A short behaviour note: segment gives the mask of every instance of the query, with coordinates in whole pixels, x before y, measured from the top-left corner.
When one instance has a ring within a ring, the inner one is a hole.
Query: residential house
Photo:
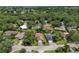
[[[27,25],[26,21],[21,27],[20,25],[21,30],[22,28],[23,30],[28,28]]]
[[[55,36],[50,34],[45,34],[46,39],[48,42],[50,46],[53,42],[55,38]]]
[[[20,39],[18,40],[23,39],[25,33],[24,32],[20,33],[20,31],[16,36],[15,35],[16,39]]]
[[[39,46],[43,45],[42,40],[43,42],[44,38],[42,33],[36,33],[35,36],[36,40],[37,38],[38,44]]]
[[[66,31],[65,27],[64,22],[61,22],[61,26],[59,27],[55,27],[55,31],[56,30],[60,31],[61,35],[62,38],[66,39],[66,37],[69,33]]]
[[[70,34],[66,31],[67,32],[61,32],[61,37],[65,39],[66,39],[66,36]]]
[[[51,24],[45,24],[42,26],[43,30],[52,32],[53,31],[53,27],[52,29]]]
[[[4,35],[9,36],[17,34],[17,32],[15,31],[5,31]]]
[[[65,26],[63,22],[61,22],[61,26],[59,27],[55,27],[55,30],[62,31],[66,31]]]

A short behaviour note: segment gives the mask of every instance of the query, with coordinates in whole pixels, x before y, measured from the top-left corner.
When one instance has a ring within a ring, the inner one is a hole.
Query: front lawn
[[[46,50],[48,51],[44,51],[44,53],[57,53],[53,50]]]
[[[63,39],[61,40],[59,40],[55,43],[58,45],[63,45],[67,44],[67,41]]]

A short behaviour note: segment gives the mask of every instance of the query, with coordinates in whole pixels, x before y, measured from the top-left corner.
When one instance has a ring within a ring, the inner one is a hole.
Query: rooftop
[[[17,34],[17,32],[15,31],[7,31],[6,30],[5,35],[9,36],[13,34]]]
[[[56,36],[49,34],[45,34],[46,39],[49,40],[54,40],[54,37]]]
[[[22,29],[27,29],[28,27],[27,28],[27,23],[25,23],[21,26],[19,27]]]
[[[23,38],[25,33],[24,32],[20,33],[20,31],[15,37],[18,39],[22,39]]]

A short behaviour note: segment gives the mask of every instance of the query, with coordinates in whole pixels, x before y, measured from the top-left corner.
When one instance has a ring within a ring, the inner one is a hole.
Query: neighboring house
[[[37,38],[38,44],[39,46],[43,45],[42,40],[43,42],[44,38],[42,33],[36,33],[35,36],[36,40]]]
[[[37,40],[44,40],[43,34],[41,33],[36,33],[35,36],[36,39],[37,37]]]
[[[50,46],[53,42],[55,38],[55,36],[50,34],[45,34],[46,39],[48,42]]]
[[[59,27],[55,27],[55,30],[62,31],[66,31],[65,26],[63,22],[61,22],[61,26]]]
[[[27,25],[26,21],[21,27],[20,25],[21,30],[22,28],[23,30],[28,28]]]
[[[42,26],[43,30],[48,31],[53,31],[53,27],[52,29],[51,24],[45,24]]]
[[[67,32],[61,32],[61,37],[65,39],[66,39],[66,36],[70,34],[66,31]]]
[[[65,26],[63,22],[61,22],[61,26],[59,27],[57,27],[54,29],[60,31],[61,35],[62,38],[66,39],[66,37],[69,33],[66,31]]]
[[[7,36],[9,36],[17,34],[17,32],[15,31],[5,31],[4,35],[5,34]]]
[[[20,39],[18,40],[23,39],[25,33],[24,32],[20,33],[20,31],[16,36],[15,35],[16,39]]]

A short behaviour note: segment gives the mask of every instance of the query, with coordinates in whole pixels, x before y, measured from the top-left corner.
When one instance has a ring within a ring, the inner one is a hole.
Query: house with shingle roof
[[[66,31],[65,26],[63,22],[61,22],[61,26],[59,27],[55,27],[55,30],[62,31]]]
[[[53,27],[52,29],[51,24],[47,24],[47,23],[43,25],[42,28],[43,30],[51,32],[53,31]]]
[[[41,42],[45,39],[44,38],[42,33],[36,33],[35,36],[36,40],[37,38],[38,44],[39,46],[43,45],[43,42]]]
[[[9,36],[17,34],[17,32],[15,31],[5,31],[4,35]]]
[[[18,40],[23,39],[25,33],[23,32],[20,33],[20,32],[15,36],[17,40],[18,39],[20,39]]]
[[[61,37],[65,39],[68,34],[70,34],[66,31],[64,23],[65,22],[61,22],[61,26],[59,27],[57,27],[54,29],[60,31]]]

